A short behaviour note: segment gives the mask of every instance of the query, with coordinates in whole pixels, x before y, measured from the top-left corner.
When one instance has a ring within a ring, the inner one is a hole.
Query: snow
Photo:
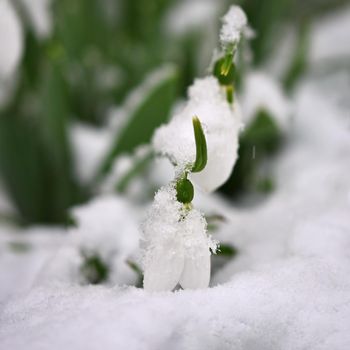
[[[233,5],[235,6],[231,6],[228,12],[222,19],[223,25],[220,32],[220,41],[224,49],[225,48],[238,43],[240,39],[242,31],[244,30],[247,25],[247,18],[243,10],[239,6]]]
[[[13,297],[28,292],[33,286],[47,262],[51,260],[58,248],[63,242],[63,229],[50,227],[34,227],[23,230],[1,223],[0,230],[0,256],[1,260],[0,267],[0,304]]]
[[[0,69],[0,85],[2,80],[10,76],[14,73],[22,55],[23,45],[23,41],[21,24],[18,17],[15,12],[9,0],[2,0],[0,3]]]
[[[270,113],[281,129],[286,131],[290,126],[290,119],[291,111],[290,104],[283,92],[282,86],[275,80],[272,77],[261,71],[252,71],[245,77],[244,86],[241,98],[242,109],[244,118],[244,123],[249,124],[260,110],[263,109]]]
[[[174,116],[168,125],[164,125],[157,129],[153,138],[153,147],[159,153],[170,158],[178,167],[180,172],[186,167],[194,162],[196,154],[196,150],[192,122],[192,117],[197,116],[201,122],[206,136],[208,155],[208,161],[204,170],[197,174],[192,174],[191,178],[199,187],[208,192],[212,191],[224,183],[230,174],[237,157],[238,141],[238,134],[241,127],[240,107],[236,102],[232,108],[227,102],[225,95],[215,77],[208,76],[208,77],[195,80],[194,84],[189,88],[188,95],[189,100],[182,111]],[[220,168],[220,172],[216,171]]]
[[[349,298],[350,285],[348,280],[349,268],[345,265],[333,262],[321,262],[316,260],[292,258],[288,261],[256,271],[236,275],[234,280],[221,286],[205,290],[154,294],[132,288],[68,287],[64,289],[46,288],[37,288],[30,294],[12,301],[6,305],[0,317],[1,322],[0,339],[3,348],[21,349],[26,348],[41,348],[60,349],[67,346],[73,349],[113,349],[117,348],[140,349],[166,348],[171,349],[269,349],[347,349],[350,342],[348,328],[350,319]]]
[[[120,197],[110,195],[106,195],[96,198],[86,205],[73,209],[72,216],[76,223],[77,227],[71,228],[65,241],[42,273],[39,279],[43,284],[49,283],[66,284],[85,284],[87,282],[81,272],[81,269],[84,262],[84,256],[90,257],[97,256],[109,268],[109,275],[106,282],[109,284],[135,284],[137,280],[138,276],[130,267],[127,262],[136,260],[139,242],[138,220],[137,222],[138,213],[136,209]]]

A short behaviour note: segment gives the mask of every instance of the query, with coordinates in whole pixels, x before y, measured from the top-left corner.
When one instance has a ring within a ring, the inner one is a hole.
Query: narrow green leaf
[[[192,121],[193,121],[194,134],[195,138],[196,146],[196,159],[194,164],[191,170],[193,172],[198,172],[202,171],[205,167],[207,163],[207,147],[206,140],[201,123],[198,117],[193,117]]]
[[[176,97],[178,78],[178,73],[176,69],[167,69],[166,73],[162,79],[152,85],[150,89],[136,107],[134,107],[126,125],[114,143],[102,164],[99,176],[104,175],[109,171],[115,158],[123,152],[130,153],[138,146],[149,142],[156,128],[166,121]],[[146,83],[145,89],[148,84]]]

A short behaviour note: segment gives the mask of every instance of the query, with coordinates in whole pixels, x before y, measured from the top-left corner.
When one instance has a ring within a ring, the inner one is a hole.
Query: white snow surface
[[[39,278],[37,283],[78,284],[83,284],[87,282],[83,277],[80,271],[84,260],[82,253],[90,257],[96,255],[108,266],[110,273],[107,282],[109,284],[135,284],[138,276],[129,266],[127,262],[130,258],[133,262],[136,258],[139,242],[139,234],[137,218],[138,214],[136,209],[122,198],[110,195],[104,195],[96,198],[89,203],[73,210],[72,214],[77,226],[69,230],[69,234],[55,255],[47,265]]]
[[[214,236],[224,243],[233,243],[238,249],[239,255],[213,274],[212,287],[208,289],[153,293],[132,287],[112,286],[84,286],[74,283],[56,284],[46,279],[44,284],[38,276],[34,287],[30,288],[26,274],[35,276],[35,266],[47,267],[47,261],[39,261],[32,252],[17,258],[2,246],[0,258],[1,274],[1,290],[8,289],[0,307],[0,349],[131,349],[189,349],[300,350],[304,349],[323,350],[346,350],[350,348],[350,185],[348,175],[350,171],[350,128],[342,110],[327,99],[318,82],[302,84],[295,97],[295,117],[288,145],[275,163],[277,189],[269,199],[253,208],[232,209],[216,195],[213,199],[196,193],[197,199],[206,211],[215,210],[223,211],[228,223]],[[91,208],[84,213],[87,217],[95,215]],[[105,215],[104,221],[112,223]],[[12,284],[7,283],[11,274]],[[115,222],[115,233],[119,224]],[[10,233],[0,235],[9,237]]]

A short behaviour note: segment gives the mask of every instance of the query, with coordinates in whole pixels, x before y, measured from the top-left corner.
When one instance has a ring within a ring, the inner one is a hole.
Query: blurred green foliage
[[[116,156],[125,151],[130,153],[138,145],[148,142],[155,127],[165,121],[176,98],[184,95],[187,87],[196,76],[205,74],[199,68],[204,60],[210,61],[210,57],[203,57],[201,46],[206,40],[201,30],[192,30],[181,36],[170,35],[164,28],[167,14],[178,2],[174,0],[53,0],[52,10],[54,23],[51,36],[44,39],[37,37],[25,11],[18,1],[14,1],[24,27],[24,51],[13,95],[6,105],[0,108],[0,178],[18,212],[17,220],[22,224],[43,223],[68,223],[67,209],[72,205],[87,200],[94,189],[90,186],[83,186],[76,177],[69,136],[72,121],[82,121],[98,127],[104,125],[107,113],[111,106],[122,106],[132,90],[145,80],[148,74],[165,63],[172,62],[176,68],[176,73],[159,82],[130,113],[127,124],[102,163],[100,176],[108,172]],[[306,2],[301,0],[246,0],[239,2],[247,13],[249,21],[257,36],[251,42],[253,65],[261,65],[269,59],[278,45],[279,26],[290,23],[292,28],[300,28],[294,56],[284,78],[285,87],[290,92],[307,67],[308,25],[313,18],[345,3],[341,0],[314,0]],[[262,112],[241,137],[240,157],[232,177],[222,190],[229,196],[252,188],[252,183],[266,191],[273,188],[272,180],[255,178],[257,161],[251,162],[251,148],[256,147],[258,157],[266,158],[276,147],[280,136],[272,120]],[[219,3],[220,13],[224,13],[233,1],[227,0]],[[242,81],[244,74],[243,66],[238,66],[236,79]]]
[[[283,140],[283,136],[272,116],[266,111],[262,109],[256,115],[252,122],[248,124],[240,136],[239,143],[238,159],[235,165],[234,170],[229,179],[220,190],[224,193],[232,198],[238,198],[247,193],[261,192],[268,193],[273,189],[273,179],[262,177],[259,171],[265,161],[277,152]]]

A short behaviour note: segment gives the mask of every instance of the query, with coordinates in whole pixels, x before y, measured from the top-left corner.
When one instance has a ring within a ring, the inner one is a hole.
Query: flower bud
[[[178,201],[184,204],[191,203],[194,197],[194,189],[192,184],[191,181],[186,178],[184,178],[177,181],[176,185],[177,199]]]

